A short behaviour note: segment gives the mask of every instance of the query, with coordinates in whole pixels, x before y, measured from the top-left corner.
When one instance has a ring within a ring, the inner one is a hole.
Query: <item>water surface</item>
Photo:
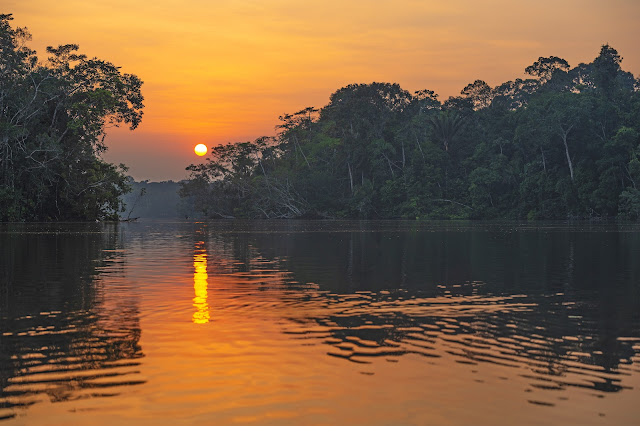
[[[636,424],[640,411],[640,226],[625,224],[523,224],[404,222],[145,222],[126,224],[0,224],[0,424],[227,423],[428,424]]]

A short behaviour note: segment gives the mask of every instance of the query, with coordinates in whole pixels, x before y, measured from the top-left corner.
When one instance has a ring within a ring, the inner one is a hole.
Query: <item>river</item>
[[[240,423],[281,424],[637,424],[640,411],[640,225],[635,224],[358,221],[143,222],[114,224],[0,224],[0,424],[219,424]]]

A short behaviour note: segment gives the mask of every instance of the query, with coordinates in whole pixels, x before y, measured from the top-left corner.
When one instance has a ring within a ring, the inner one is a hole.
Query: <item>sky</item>
[[[560,56],[572,66],[592,61],[606,42],[621,53],[623,69],[640,76],[640,0],[325,0],[321,2],[302,2],[298,0],[92,0],[1,0],[0,13],[13,13],[13,26],[27,27],[34,37],[30,45],[44,57],[45,46],[72,43],[79,44],[81,53],[111,62],[142,79],[145,104],[143,122],[133,133],[125,127],[109,129],[106,143],[110,150],[103,156],[109,162],[126,164],[135,180],[180,180],[188,177],[185,166],[205,161],[192,152],[198,142],[209,146],[275,135],[279,116],[311,106],[321,107],[327,104],[331,93],[351,83],[396,82],[409,91],[431,89],[443,100],[458,93],[469,83],[481,78],[492,86],[523,76],[525,68],[542,56]]]

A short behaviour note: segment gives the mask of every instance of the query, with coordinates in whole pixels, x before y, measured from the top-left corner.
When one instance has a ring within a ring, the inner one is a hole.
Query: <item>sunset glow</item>
[[[204,242],[199,242],[196,246],[196,251],[194,254],[193,264],[194,268],[194,289],[195,295],[193,299],[193,304],[195,311],[193,314],[192,321],[197,324],[205,324],[209,322],[210,318],[208,300],[208,291],[207,256],[206,249],[204,246]]]
[[[159,180],[186,178],[185,167],[193,161],[189,148],[202,139],[214,144],[251,140],[263,135],[274,135],[279,116],[311,106],[323,107],[333,92],[349,83],[396,82],[409,91],[432,89],[443,99],[456,94],[468,83],[481,78],[492,86],[522,76],[524,68],[541,56],[557,55],[566,59],[572,66],[593,60],[602,44],[611,43],[624,57],[623,67],[637,75],[640,70],[640,57],[637,53],[639,2],[629,0],[543,1],[531,2],[455,0],[446,4],[438,1],[330,1],[305,5],[291,0],[260,1],[254,0],[206,2],[191,0],[180,5],[164,0],[135,3],[116,0],[108,3],[61,0],[53,3],[42,0],[10,0],[3,2],[4,13],[13,13],[15,26],[26,26],[34,36],[30,46],[44,56],[46,45],[77,43],[85,54],[110,61],[142,79],[146,106],[141,126],[134,133],[125,128],[112,128],[106,141],[109,148],[105,160],[129,165],[133,178]]]

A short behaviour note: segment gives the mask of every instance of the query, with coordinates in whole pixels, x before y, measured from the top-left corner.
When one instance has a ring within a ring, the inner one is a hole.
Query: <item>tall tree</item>
[[[488,107],[491,103],[494,94],[491,88],[487,83],[482,80],[477,80],[472,83],[468,84],[461,92],[461,94],[471,101],[475,110],[482,109]]]
[[[71,44],[47,49],[49,57],[40,63],[34,52],[24,46],[31,37],[25,28],[11,29],[12,15],[0,15],[0,70],[0,177],[0,220],[80,220],[115,219],[122,206],[119,196],[128,190],[124,166],[115,166],[102,160],[101,155],[107,149],[104,141],[107,127],[127,124],[133,130],[141,122],[143,103],[140,79],[134,75],[121,73],[119,69],[111,63],[77,53],[79,46]]]
[[[555,73],[568,71],[570,67],[567,61],[561,58],[555,56],[541,57],[531,65],[524,70],[528,74],[539,78],[542,83],[546,83],[553,78]]]

